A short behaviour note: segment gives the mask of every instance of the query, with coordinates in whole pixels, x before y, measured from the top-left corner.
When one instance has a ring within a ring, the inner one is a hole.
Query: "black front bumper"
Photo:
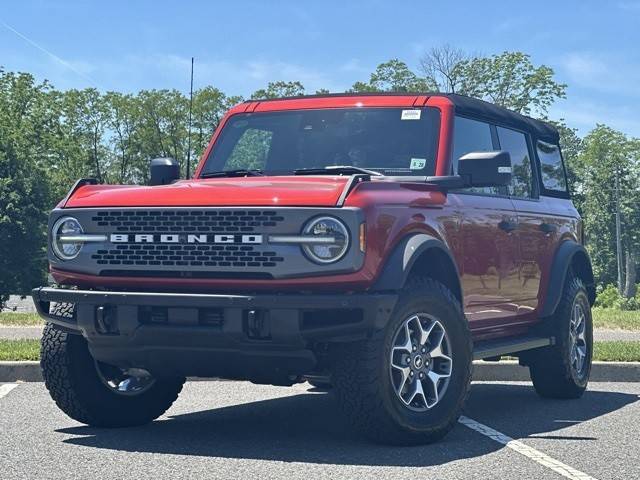
[[[271,383],[274,379],[313,372],[317,365],[316,345],[360,339],[385,326],[397,301],[395,294],[281,294],[235,295],[101,291],[39,288],[31,292],[39,314],[59,328],[82,335],[87,339],[90,351],[97,360],[122,367],[145,368],[155,375],[218,376],[228,378],[264,379]],[[50,301],[76,304],[72,318],[50,314]]]

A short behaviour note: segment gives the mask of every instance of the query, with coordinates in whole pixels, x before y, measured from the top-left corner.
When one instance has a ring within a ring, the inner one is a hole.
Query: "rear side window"
[[[512,180],[509,189],[509,195],[522,198],[529,198],[533,196],[533,180],[532,167],[530,155],[525,134],[517,131],[502,127],[497,127],[497,131],[501,149],[509,152],[511,157],[512,167]]]
[[[540,141],[536,144],[537,154],[540,161],[540,171],[542,180],[542,184],[545,190],[553,192],[567,193],[567,185],[564,167],[559,147],[555,145]]]

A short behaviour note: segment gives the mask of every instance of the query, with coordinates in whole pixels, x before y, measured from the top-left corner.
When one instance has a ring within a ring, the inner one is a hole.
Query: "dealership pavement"
[[[569,401],[543,400],[536,396],[529,383],[474,383],[463,420],[443,442],[428,446],[402,448],[373,445],[354,435],[338,413],[333,395],[312,390],[306,383],[290,388],[251,385],[247,382],[208,381],[188,383],[175,405],[161,419],[148,426],[128,429],[106,430],[85,427],[67,418],[57,409],[41,383],[0,385],[0,470],[3,479],[60,478],[219,478],[306,478],[393,478],[484,479],[526,478],[619,479],[640,478],[640,424],[640,383],[594,383],[582,399]]]

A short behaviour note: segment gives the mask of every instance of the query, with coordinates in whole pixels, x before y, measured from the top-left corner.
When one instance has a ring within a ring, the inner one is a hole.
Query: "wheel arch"
[[[392,291],[401,289],[411,276],[418,275],[431,278],[443,284],[449,289],[462,305],[463,301],[463,293],[456,263],[448,247],[442,240],[427,234],[418,233],[409,235],[399,242],[387,260],[379,276],[372,289],[374,291]]]
[[[595,284],[591,262],[586,248],[574,241],[566,240],[558,248],[554,256],[546,291],[546,295],[540,315],[542,317],[551,316],[555,311],[561,299],[565,283],[569,272],[573,272],[576,276],[582,280],[586,287],[590,304],[594,304],[596,295]]]

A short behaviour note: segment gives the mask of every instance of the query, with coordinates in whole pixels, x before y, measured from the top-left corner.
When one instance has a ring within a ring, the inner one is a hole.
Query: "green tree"
[[[476,57],[461,61],[455,69],[459,78],[459,93],[486,100],[490,102],[526,115],[533,114],[544,115],[555,101],[560,98],[565,98],[566,85],[554,80],[554,71],[546,65],[534,66],[529,55],[521,52],[506,52],[488,57]]]
[[[379,64],[374,72],[371,74],[368,82],[359,81],[354,83],[350,91],[358,93],[377,92],[422,92],[433,91],[436,87],[430,80],[420,77],[409,69],[406,64],[398,59],[392,59],[384,63]]]
[[[622,226],[621,231],[622,255],[625,260],[622,266],[627,286],[624,296],[633,296],[636,281],[635,270],[640,244],[640,170],[639,166],[640,150],[638,140],[630,139],[620,132],[603,125],[599,125],[584,138],[584,149],[580,157],[585,197],[583,206],[585,225],[588,236],[588,245],[598,283],[603,284],[615,283],[617,276],[616,241],[615,232],[616,194],[616,175],[619,182],[619,196]]]
[[[226,111],[234,105],[242,102],[242,97],[236,96],[228,96],[216,88],[210,86],[194,91],[193,102],[192,133],[192,160],[197,160],[206,147],[212,135]]]
[[[305,94],[305,89],[302,83],[298,81],[284,82],[286,81],[278,81],[274,82],[269,82],[266,89],[260,89],[254,92],[251,96],[252,99],[270,99],[288,97],[299,96]]]
[[[177,160],[183,172],[184,171],[187,149],[187,127],[189,102],[187,98],[176,90],[143,90],[137,95],[141,105],[142,118],[138,138],[141,164],[137,166],[142,176],[142,183],[146,183],[148,179],[148,161],[153,158],[160,157],[171,157]]]
[[[115,183],[137,183],[143,176],[137,169],[140,163],[140,148],[139,141],[142,112],[141,103],[135,95],[112,92],[107,92],[104,97],[107,110],[107,126],[111,133],[108,140],[110,149],[109,153],[112,158],[108,177]]]
[[[51,88],[46,82],[37,85],[32,75],[8,73],[0,70],[0,304],[10,293],[25,293],[45,280],[46,267],[46,212],[52,206],[46,172],[50,134],[49,130],[55,118],[47,99]]]

